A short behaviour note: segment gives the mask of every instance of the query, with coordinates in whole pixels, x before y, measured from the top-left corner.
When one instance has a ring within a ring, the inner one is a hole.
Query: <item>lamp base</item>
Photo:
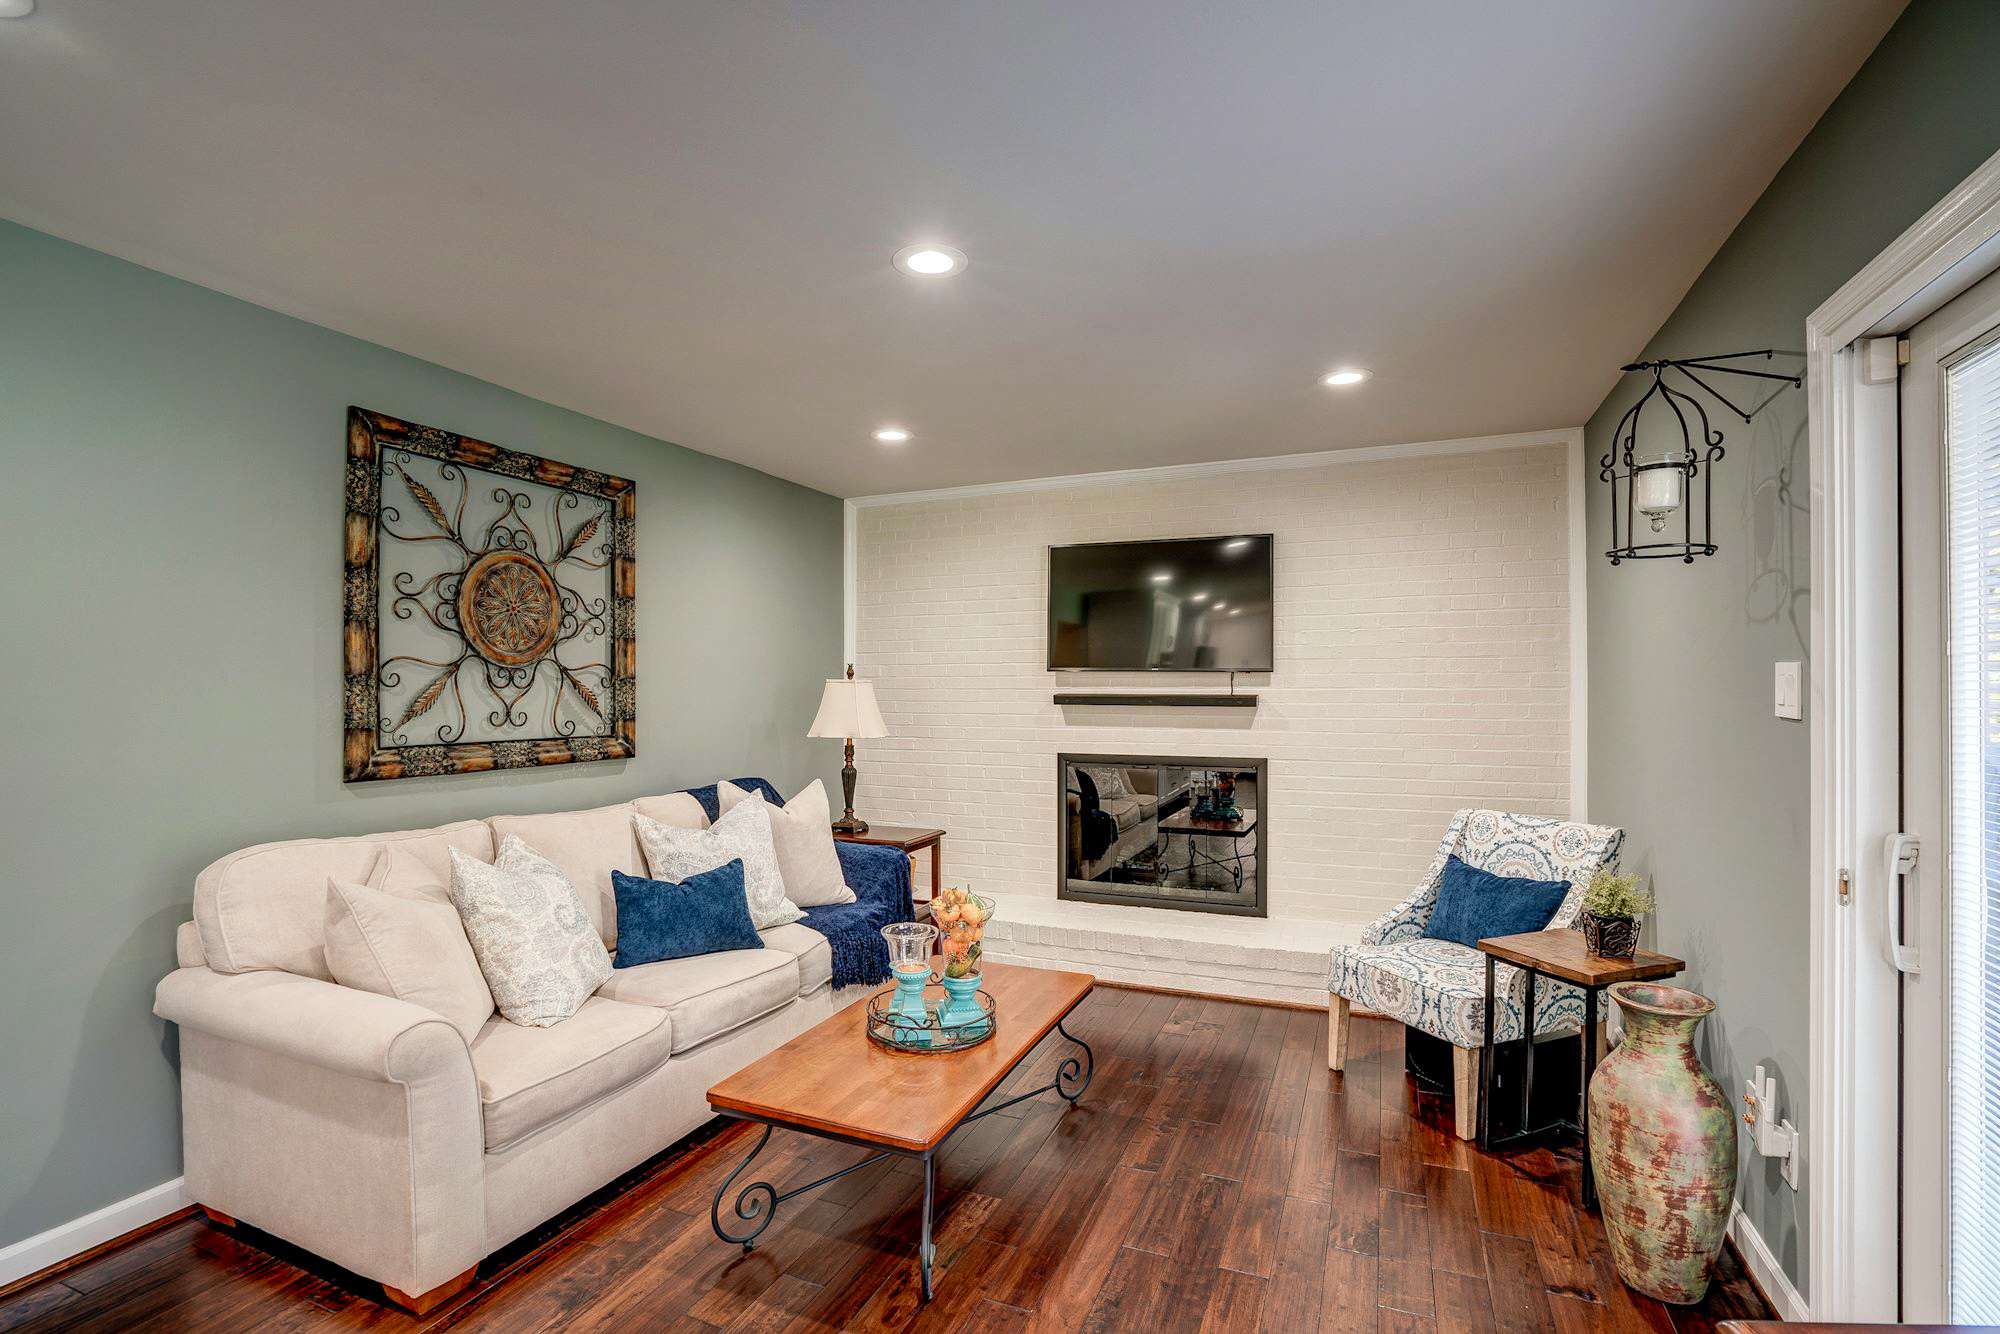
[[[868,832],[869,826],[867,822],[851,815],[832,822],[833,833],[852,836],[862,835]]]

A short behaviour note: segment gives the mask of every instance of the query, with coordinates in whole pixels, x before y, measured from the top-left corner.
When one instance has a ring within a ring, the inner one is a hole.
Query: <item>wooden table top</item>
[[[1581,930],[1559,929],[1482,939],[1476,946],[1481,952],[1579,985],[1597,987],[1628,981],[1654,980],[1677,974],[1685,968],[1684,960],[1644,950],[1637,951],[1632,959],[1605,958],[1589,954]]]
[[[1239,821],[1225,821],[1195,818],[1187,807],[1160,820],[1158,826],[1162,832],[1210,835],[1224,837],[1243,837],[1255,830],[1257,821],[1257,808],[1244,807]]]
[[[872,824],[866,832],[858,835],[836,831],[833,836],[836,840],[855,843],[898,847],[906,851],[914,851],[938,842],[946,835],[944,829]]]
[[[992,1039],[962,1052],[929,1054],[890,1051],[867,1038],[865,997],[709,1089],[710,1106],[797,1128],[822,1131],[903,1151],[924,1152],[936,1147],[959,1121],[978,1106],[1036,1044],[1091,992],[1095,979],[1087,974],[990,963],[983,968],[983,988],[995,998],[998,1027]]]

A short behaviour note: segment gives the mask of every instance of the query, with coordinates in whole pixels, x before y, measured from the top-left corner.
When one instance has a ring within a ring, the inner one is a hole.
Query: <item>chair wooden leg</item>
[[[1480,1091],[1479,1068],[1479,1052],[1475,1049],[1453,1047],[1454,1104],[1455,1130],[1457,1137],[1463,1140],[1475,1140],[1478,1134]]]
[[[1329,1069],[1333,1071],[1343,1071],[1348,1048],[1351,1025],[1350,1003],[1346,998],[1335,994],[1330,996],[1329,1009],[1329,1036],[1328,1051]]]
[[[226,1228],[234,1228],[237,1224],[238,1220],[206,1205],[200,1206],[201,1211],[211,1223]]]
[[[465,1290],[474,1280],[477,1270],[475,1266],[422,1293],[412,1295],[386,1284],[382,1285],[384,1293],[390,1302],[418,1316],[423,1316]]]

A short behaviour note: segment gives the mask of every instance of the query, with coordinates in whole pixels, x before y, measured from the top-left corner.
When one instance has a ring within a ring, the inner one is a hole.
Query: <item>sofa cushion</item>
[[[733,859],[722,866],[691,876],[677,884],[613,872],[621,928],[618,949],[613,960],[614,968],[628,968],[666,960],[732,950],[764,948],[762,940],[752,925],[745,896],[742,861]]]
[[[678,1054],[793,1002],[800,993],[800,963],[792,953],[782,949],[727,951],[616,970],[596,993],[603,998],[664,1009],[672,1024],[672,1050]]]
[[[207,966],[202,946],[199,927],[194,921],[180,923],[176,930],[175,945],[177,965],[182,968],[193,968]]]
[[[701,802],[688,792],[682,791],[655,796],[639,797],[631,803],[633,809],[660,823],[691,829],[705,829],[710,822]]]
[[[815,779],[781,807],[767,804],[774,846],[787,898],[801,908],[853,902],[856,896],[845,884],[832,833],[829,803],[822,781]]]
[[[571,1017],[550,1027],[522,1027],[497,1016],[486,1023],[469,1046],[480,1097],[486,1151],[496,1152],[623,1088],[659,1067],[672,1053],[671,1019],[663,1010],[592,997]]]
[[[449,894],[498,1008],[511,1022],[538,1027],[552,1026],[571,1017],[612,971],[611,960],[574,889],[562,870],[511,833],[502,841],[497,858],[491,866],[455,853]]]
[[[798,961],[800,973],[799,996],[809,995],[830,983],[832,974],[832,954],[830,942],[825,935],[802,923],[789,923],[767,929],[759,933],[766,949],[779,950],[793,955]]]
[[[453,905],[442,895],[387,893],[361,885],[329,880],[326,904],[326,947],[329,966],[340,985],[413,1002],[445,1018],[469,1044],[496,1010],[493,998]]]
[[[469,821],[437,828],[345,838],[300,840],[255,845],[217,860],[197,876],[193,907],[207,965],[222,974],[274,969],[331,982],[323,948],[327,880],[368,883],[387,845],[435,872],[439,884],[448,879],[450,849],[489,863],[495,854],[492,833],[483,822]]]
[[[586,810],[535,815],[497,816],[489,820],[496,846],[513,834],[562,870],[581,898],[607,948],[616,944],[616,907],[611,875],[613,871],[644,875],[647,867],[633,829],[632,802]]]
[[[715,785],[716,797],[718,809],[716,818],[726,814],[741,802],[754,794],[753,789],[747,788],[729,780],[721,780]]]
[[[743,862],[746,896],[751,917],[757,929],[801,919],[803,912],[787,898],[771,829],[770,806],[760,792],[722,815],[707,830],[691,830],[661,824],[635,812],[632,820],[652,878],[676,883],[737,858]]]

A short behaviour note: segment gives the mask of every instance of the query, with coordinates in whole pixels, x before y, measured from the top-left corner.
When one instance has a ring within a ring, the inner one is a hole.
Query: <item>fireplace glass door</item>
[[[1060,795],[1058,815],[1059,898],[1261,916],[1265,914],[1265,833],[1261,817],[1267,781],[1264,760],[1069,754],[1058,756]]]

